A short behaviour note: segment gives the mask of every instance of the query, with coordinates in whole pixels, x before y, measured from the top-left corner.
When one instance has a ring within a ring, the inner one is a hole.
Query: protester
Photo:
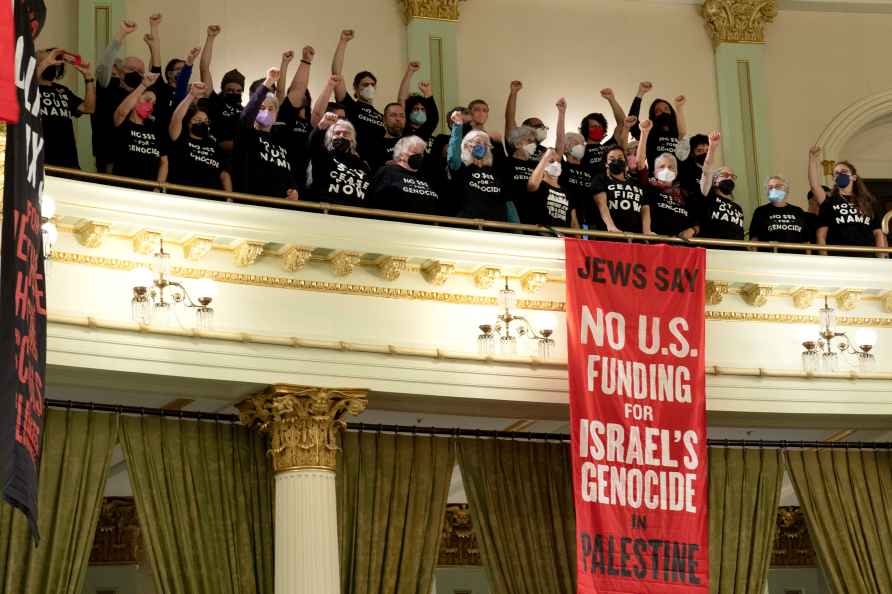
[[[709,144],[707,155],[704,161],[700,192],[705,197],[700,201],[701,205],[698,217],[699,225],[698,236],[705,238],[740,240],[744,240],[744,215],[742,207],[734,201],[733,194],[737,178],[731,167],[725,166],[713,171],[716,152],[721,141],[721,133],[713,132],[708,136]]]
[[[167,181],[176,184],[229,191],[233,189],[230,175],[222,166],[217,143],[210,135],[210,126],[209,117],[206,112],[195,107],[199,100],[206,95],[207,87],[202,83],[192,83],[190,92],[180,103],[172,115],[168,131],[172,143],[169,155],[169,168]]]
[[[696,205],[692,204],[686,192],[681,188],[678,178],[678,165],[674,154],[664,153],[655,158],[653,176],[650,177],[646,154],[646,149],[653,124],[649,119],[640,123],[640,136],[637,157],[639,165],[639,177],[647,192],[645,203],[642,207],[642,233],[651,235],[678,236],[687,239],[692,238],[699,230],[696,215]]]
[[[448,165],[453,174],[455,183],[454,188],[460,197],[459,217],[497,221],[508,221],[508,211],[506,204],[510,197],[499,174],[498,158],[504,160],[504,154],[498,156],[488,134],[481,130],[473,130],[462,136],[464,120],[460,113],[454,111],[451,117],[453,124],[448,151]]]
[[[208,100],[208,114],[212,125],[211,132],[218,144],[223,158],[231,158],[234,148],[234,141],[239,129],[241,113],[243,108],[242,97],[245,87],[245,76],[235,68],[225,73],[221,80],[220,93],[215,92],[213,77],[210,69],[216,40],[222,30],[219,25],[211,25],[207,27],[205,44],[202,49],[200,59],[200,78],[210,93]]]
[[[555,226],[560,227],[569,226],[569,201],[568,192],[559,184],[562,171],[560,156],[554,149],[547,149],[529,180],[527,188],[534,198],[532,204],[536,206],[530,212],[535,214],[525,221],[521,215],[521,222],[529,224],[537,224],[549,227]]]
[[[749,241],[789,243],[810,243],[809,224],[803,210],[799,207],[787,201],[789,193],[789,185],[786,179],[780,176],[772,176],[767,180],[766,187],[767,203],[760,206],[753,213],[749,229]],[[806,253],[801,251],[789,251],[793,253]]]
[[[38,53],[38,65],[36,74],[40,85],[40,115],[45,140],[44,159],[45,164],[80,169],[76,143],[72,120],[85,114],[94,114],[96,106],[96,79],[92,74],[89,62],[81,62],[79,56],[60,48],[52,48]],[[57,82],[64,76],[66,62],[83,76],[85,87],[85,95],[82,100],[67,87]]]
[[[335,113],[326,113],[316,129],[311,134],[310,141],[311,175],[311,187],[313,199],[321,201],[352,206],[367,206],[366,202],[369,185],[369,166],[358,154],[357,132],[351,122],[345,119],[340,119]]]
[[[531,117],[524,120],[521,125],[530,129],[533,131],[535,148],[534,152],[530,155],[533,160],[538,162],[546,150],[542,143],[547,139],[548,127],[544,125],[541,119],[537,117]],[[522,81],[512,81],[510,87],[508,99],[506,102],[505,121],[505,137],[508,138],[511,131],[517,128],[516,115],[516,108],[517,96],[523,87]],[[508,147],[509,152],[513,149],[509,138]]]
[[[598,177],[594,189],[595,199],[601,224],[597,228],[608,231],[638,233],[642,233],[642,208],[645,203],[645,190],[629,178],[628,167],[623,149],[616,145],[606,153],[606,174]]]
[[[156,73],[146,73],[142,80],[114,111],[113,124],[117,131],[118,137],[114,170],[115,175],[146,180],[159,181],[166,179],[168,162],[166,155],[162,154],[162,143],[153,116],[157,97],[152,89],[160,75]]]
[[[407,212],[427,214],[440,214],[439,197],[425,178],[423,171],[424,156],[427,144],[420,136],[408,136],[399,140],[394,147],[391,162],[380,169],[372,178],[369,189],[369,207],[400,212]]]

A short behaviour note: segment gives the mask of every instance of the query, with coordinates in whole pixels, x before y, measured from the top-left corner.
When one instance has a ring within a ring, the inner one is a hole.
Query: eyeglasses
[[[730,179],[734,181],[737,181],[738,177],[734,174],[721,174],[716,177],[717,180]]]

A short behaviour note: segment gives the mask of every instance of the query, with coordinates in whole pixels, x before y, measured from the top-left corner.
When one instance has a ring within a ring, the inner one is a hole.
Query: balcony
[[[565,419],[567,414],[563,242],[559,238],[353,217],[304,210],[210,200],[48,177],[45,190],[55,198],[60,235],[48,265],[48,394],[51,398],[96,400],[96,393],[113,403],[163,404],[173,395],[206,399],[210,409],[223,409],[256,386],[277,382],[371,389],[372,408],[518,418]],[[892,417],[892,268],[890,260],[708,250],[707,401],[711,424],[785,426],[807,419],[808,425],[838,427],[844,418],[863,428],[887,426]],[[167,324],[140,325],[131,320],[132,270],[149,264],[162,239],[171,259],[171,274],[189,287],[197,278],[210,277],[218,282],[213,330],[196,330],[189,310]],[[843,328],[872,327],[878,332],[876,373],[860,374],[844,363],[839,374],[805,374],[799,369],[803,330],[816,327],[824,295],[836,310]],[[477,353],[478,326],[495,319],[497,293],[506,281],[518,296],[518,307],[539,327],[554,328],[556,345],[551,358],[540,358],[535,340],[526,340],[515,355]]]

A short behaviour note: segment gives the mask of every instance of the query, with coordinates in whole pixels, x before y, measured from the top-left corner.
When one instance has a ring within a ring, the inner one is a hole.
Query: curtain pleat
[[[551,443],[519,440],[458,439],[459,464],[481,553],[489,575],[491,591],[497,594],[573,594],[576,589],[575,514],[572,487],[569,446],[565,443]]]
[[[121,422],[122,441],[144,538],[155,572],[156,587],[161,594],[273,594],[273,477],[270,462],[266,456],[263,436],[234,424],[165,419],[156,417],[124,417]]]
[[[28,524],[23,515],[5,503],[0,504],[0,582],[3,592],[21,594],[81,594],[98,521],[110,458],[118,438],[118,417],[114,414],[47,409],[39,482],[38,505],[38,526],[41,538],[39,547],[32,546]]]
[[[836,594],[887,594],[892,592],[892,451],[823,449],[819,450],[793,450],[786,452],[787,465],[809,528],[810,535],[822,567]]]
[[[337,484],[342,592],[348,594],[427,594],[431,587],[455,456],[451,440],[427,436],[393,435],[370,432],[347,432],[343,437],[337,468]]]

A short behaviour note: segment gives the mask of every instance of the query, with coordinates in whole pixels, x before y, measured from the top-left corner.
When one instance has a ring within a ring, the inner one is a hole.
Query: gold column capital
[[[335,470],[338,446],[338,432],[346,428],[346,415],[359,415],[367,407],[367,391],[356,389],[333,389],[282,384],[274,384],[236,405],[242,424],[270,434],[271,438],[270,452],[273,458],[273,466],[276,473],[307,468],[319,468]]]
[[[459,0],[398,0],[405,21],[408,25],[411,19],[416,18],[450,21],[459,21]]]
[[[701,10],[701,15],[704,19],[708,31],[715,47],[723,43],[764,43],[764,27],[775,19],[778,13],[777,0],[705,0]]]

